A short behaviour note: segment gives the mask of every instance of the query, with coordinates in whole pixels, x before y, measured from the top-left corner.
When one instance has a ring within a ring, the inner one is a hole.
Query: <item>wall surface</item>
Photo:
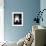
[[[35,13],[39,11],[40,7],[40,0],[4,0],[4,37],[5,35],[4,39],[8,41],[17,41],[21,38],[25,36],[30,30],[31,32],[32,26],[32,19],[33,21],[34,17],[36,17],[36,14]],[[24,20],[24,24],[22,28],[21,26],[19,27],[12,26],[12,12],[21,12],[22,11],[24,15],[23,14]]]
[[[42,17],[43,17],[43,22],[41,20],[40,25],[45,26],[46,27],[46,10],[43,13]],[[42,0],[40,1],[40,8],[41,10],[46,9],[46,0]],[[45,37],[46,37],[46,34]],[[45,40],[46,41],[46,40]],[[45,43],[46,43],[46,42]]]
[[[43,21],[44,22],[40,21],[40,25],[45,26],[46,28],[46,10],[44,10],[42,17],[43,17]],[[40,7],[41,11],[44,9],[46,9],[46,0],[40,0]]]

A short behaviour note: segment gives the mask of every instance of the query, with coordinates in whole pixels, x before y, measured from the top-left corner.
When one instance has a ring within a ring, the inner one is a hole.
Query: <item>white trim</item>
[[[12,12],[12,26],[23,26],[23,12]],[[22,14],[22,24],[20,25],[14,25],[13,22],[13,18],[14,18],[13,14]]]
[[[2,7],[0,7],[0,42],[3,42],[4,40],[4,8]]]

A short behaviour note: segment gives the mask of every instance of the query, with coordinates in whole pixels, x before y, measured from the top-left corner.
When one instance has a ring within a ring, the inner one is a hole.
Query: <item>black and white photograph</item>
[[[12,25],[15,26],[23,26],[23,12],[13,12],[12,15]]]

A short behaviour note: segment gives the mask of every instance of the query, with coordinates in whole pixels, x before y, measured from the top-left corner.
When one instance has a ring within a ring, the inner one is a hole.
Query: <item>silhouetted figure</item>
[[[14,24],[18,25],[21,24],[23,23],[20,21],[22,21],[21,18],[22,20],[21,14],[14,14]]]

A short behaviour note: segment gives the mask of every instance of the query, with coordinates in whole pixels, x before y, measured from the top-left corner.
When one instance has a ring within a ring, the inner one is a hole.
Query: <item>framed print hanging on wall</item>
[[[12,12],[12,26],[23,26],[23,12]]]

